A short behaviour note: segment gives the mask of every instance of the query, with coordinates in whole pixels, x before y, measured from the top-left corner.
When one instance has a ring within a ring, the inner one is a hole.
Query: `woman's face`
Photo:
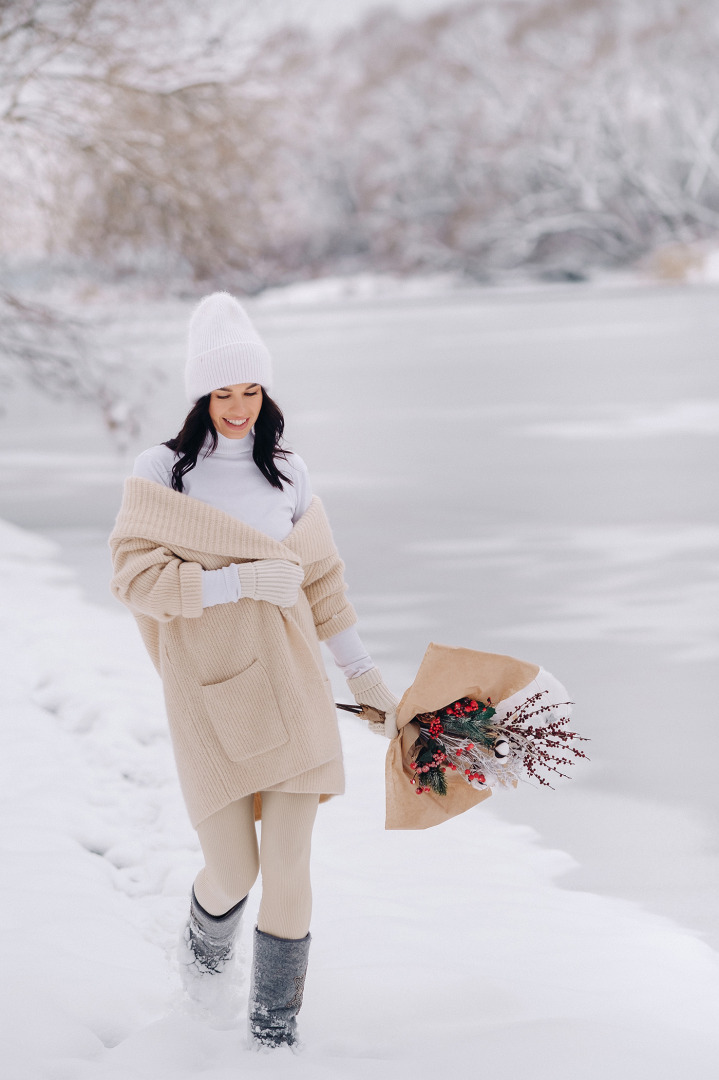
[[[241,439],[245,437],[254,424],[260,411],[263,399],[261,385],[254,383],[244,383],[225,387],[212,391],[209,404],[209,415],[217,431],[228,438]]]

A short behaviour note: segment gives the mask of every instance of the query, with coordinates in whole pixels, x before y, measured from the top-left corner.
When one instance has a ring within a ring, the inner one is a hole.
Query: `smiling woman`
[[[261,386],[256,383],[245,383],[227,387],[223,387],[210,393],[209,415],[217,430],[222,430],[225,435],[231,438],[244,438],[255,424],[261,409],[263,399]]]
[[[293,1045],[309,950],[311,902],[309,863],[311,834],[320,798],[344,792],[344,772],[334,700],[318,642],[326,641],[357,703],[371,706],[385,713],[385,735],[393,736],[397,698],[388,690],[355,630],[356,614],[346,595],[343,568],[322,503],[312,492],[305,462],[281,446],[284,416],[270,395],[271,356],[239,302],[227,293],[214,293],[202,301],[191,318],[186,383],[191,408],[178,435],[138,456],[110,542],[114,564],[113,593],[132,610],[162,681],[176,761],[189,815],[198,833],[206,863],[194,881],[181,955],[184,984],[191,995],[205,997],[199,986],[227,966],[249,889],[262,870],[262,899],[255,932],[250,1017],[253,1042],[270,1046]],[[262,826],[259,852],[255,828],[256,795],[261,799]]]
[[[284,417],[279,407],[259,383],[240,383],[200,396],[188,414],[179,435],[139,456],[134,473],[168,484],[175,490],[212,503],[232,513],[237,511],[236,498],[242,489],[264,491],[261,477],[282,492],[284,482],[294,486],[297,480],[278,469],[275,458],[297,466],[301,459],[280,446],[284,425]],[[238,476],[221,474],[214,462],[223,457],[249,455],[262,476],[255,478],[254,469],[238,485]],[[213,457],[211,468],[203,468],[204,459]]]

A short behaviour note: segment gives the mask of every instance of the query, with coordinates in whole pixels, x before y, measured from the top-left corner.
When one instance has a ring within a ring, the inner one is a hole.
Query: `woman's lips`
[[[230,427],[234,430],[241,430],[247,425],[249,418],[245,418],[243,421],[239,422],[230,420],[226,418],[223,418],[225,422]]]

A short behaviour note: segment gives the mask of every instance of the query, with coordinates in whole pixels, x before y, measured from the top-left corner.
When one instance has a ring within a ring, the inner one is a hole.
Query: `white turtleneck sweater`
[[[279,541],[283,541],[310,504],[312,493],[307,467],[300,456],[291,451],[286,459],[277,459],[278,467],[292,478],[293,485],[284,485],[282,490],[272,487],[253,461],[254,432],[250,431],[243,439],[229,439],[218,432],[218,444],[214,453],[208,455],[211,444],[208,438],[195,466],[183,478],[184,492],[225,512]],[[360,675],[374,666],[354,626],[325,640],[336,662],[348,679]],[[218,570],[203,570],[203,607],[238,601],[242,593],[235,563]],[[176,459],[174,452],[162,444],[150,448],[139,455],[134,464],[133,474],[171,487],[171,471]]]

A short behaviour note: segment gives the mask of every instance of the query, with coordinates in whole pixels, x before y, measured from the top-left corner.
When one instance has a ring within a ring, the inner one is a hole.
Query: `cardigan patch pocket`
[[[247,669],[222,682],[201,686],[207,712],[219,741],[229,760],[238,762],[272,750],[288,742],[289,738],[269,677],[259,660],[255,660]]]

